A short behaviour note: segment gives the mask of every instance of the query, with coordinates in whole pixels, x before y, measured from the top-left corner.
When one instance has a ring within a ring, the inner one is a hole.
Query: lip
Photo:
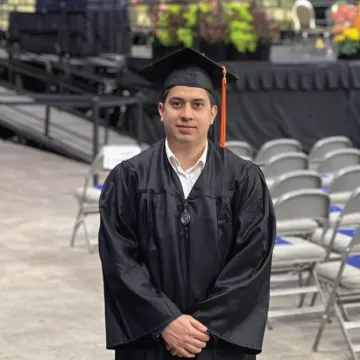
[[[177,127],[182,128],[188,129],[192,129],[196,127],[192,126],[186,125],[177,125]]]

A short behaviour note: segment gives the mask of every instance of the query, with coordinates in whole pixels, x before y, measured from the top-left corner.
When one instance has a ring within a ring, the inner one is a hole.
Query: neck
[[[168,143],[169,147],[174,154],[178,160],[182,168],[185,170],[195,165],[200,158],[203,153],[206,146],[207,139],[198,143],[190,144],[189,143],[185,144],[179,143],[175,141],[168,139]]]

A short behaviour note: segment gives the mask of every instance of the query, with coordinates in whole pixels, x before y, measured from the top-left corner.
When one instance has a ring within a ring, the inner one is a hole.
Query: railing
[[[107,121],[103,121],[100,117],[100,110],[106,108],[119,107],[123,106],[136,105],[138,110],[137,115],[137,123],[136,130],[138,143],[142,144],[142,122],[143,114],[142,107],[143,101],[141,93],[133,97],[117,96],[103,96],[81,95],[36,94],[30,93],[20,93],[16,94],[10,93],[0,93],[0,105],[11,106],[20,106],[22,105],[31,106],[45,105],[45,112],[43,132],[43,136],[50,140],[49,132],[51,124],[50,108],[54,107],[63,109],[67,109],[77,107],[86,107],[92,109],[92,121],[93,125],[92,138],[92,159],[94,159],[99,150],[99,126],[103,125],[105,127],[104,138],[104,144],[107,144],[109,139],[109,125]],[[14,96],[25,96],[29,99],[15,99]],[[7,97],[12,97],[13,99],[3,99]]]

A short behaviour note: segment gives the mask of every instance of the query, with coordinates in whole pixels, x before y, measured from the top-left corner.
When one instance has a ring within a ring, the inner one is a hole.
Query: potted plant
[[[213,7],[209,4],[201,3],[199,9],[198,15],[199,20],[198,25],[198,32],[200,51],[210,57],[215,61],[225,61],[227,56],[227,42],[229,38],[229,26],[224,8],[220,7]]]
[[[242,60],[248,60],[248,53],[253,53],[256,51],[257,43],[257,37],[255,33],[253,21],[253,16],[250,11],[250,3],[237,3],[231,2],[224,5],[227,20],[229,24],[228,45],[227,60],[231,61]]]
[[[170,53],[185,46],[188,47],[192,47],[192,29],[188,28],[187,12],[184,6],[177,4],[169,4],[159,15],[153,42],[153,58],[157,58],[165,56]]]
[[[338,4],[331,13],[331,17],[333,24],[332,32],[334,36],[334,41],[338,47],[338,55],[339,59],[349,60],[358,59],[360,58],[360,17],[358,14],[358,10],[356,6],[348,4]]]
[[[250,53],[249,58],[250,60],[265,61],[269,61],[272,40],[273,40],[278,36],[280,32],[278,28],[269,18],[264,7],[258,6],[255,3],[250,6],[250,12],[252,16],[253,20],[254,32],[257,39],[257,43],[256,52]]]

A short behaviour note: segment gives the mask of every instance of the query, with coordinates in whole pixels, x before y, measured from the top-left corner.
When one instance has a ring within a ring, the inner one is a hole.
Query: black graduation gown
[[[156,337],[165,326],[182,314],[190,314],[208,327],[212,340],[208,347],[198,356],[198,360],[218,360],[243,359],[243,354],[257,354],[261,352],[268,311],[271,258],[276,228],[273,208],[265,181],[259,168],[252,163],[241,159],[226,149],[222,149],[210,142],[205,166],[186,201],[183,194],[181,183],[166,157],[165,141],[162,140],[137,156],[120,164],[112,170],[105,182],[99,203],[101,222],[99,232],[99,252],[102,265],[104,288],[107,349],[115,349],[119,360],[163,360],[173,358],[166,350],[162,339]],[[185,226],[179,221],[185,206],[190,214],[190,222]]]

